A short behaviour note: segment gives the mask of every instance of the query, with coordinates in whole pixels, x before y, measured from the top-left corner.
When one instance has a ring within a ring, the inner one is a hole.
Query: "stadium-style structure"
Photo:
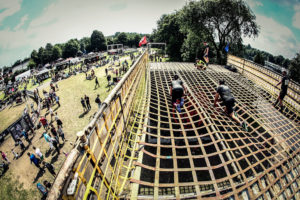
[[[192,63],[149,63],[146,50],[125,75],[104,102],[95,117],[83,131],[78,133],[78,139],[75,147],[69,154],[54,183],[47,199],[175,199],[300,199],[300,104],[300,86],[291,81],[282,112],[273,106],[279,92],[275,85],[280,81],[281,76],[250,61],[229,55],[227,60],[228,64],[236,68],[237,72],[230,71],[221,66],[211,64],[206,71],[198,71]],[[247,133],[224,113],[222,107],[212,107],[219,79],[225,79],[236,100],[236,112],[241,120],[245,120],[249,126]],[[176,112],[171,103],[169,92],[172,79],[176,73],[183,82],[187,90],[184,106],[181,113]]]

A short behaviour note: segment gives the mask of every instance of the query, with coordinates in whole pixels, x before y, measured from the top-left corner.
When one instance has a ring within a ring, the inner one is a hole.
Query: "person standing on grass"
[[[97,103],[99,110],[101,106],[101,102],[99,94],[98,94],[95,100],[95,102]]]
[[[22,134],[27,142],[30,143],[31,143],[31,142],[25,129],[23,129]]]
[[[56,96],[55,99],[58,106],[59,107],[60,107],[59,96]]]
[[[24,151],[25,150],[25,146],[21,139],[19,138],[16,140],[18,145],[20,145],[21,150]]]
[[[49,129],[48,128],[48,124],[47,119],[43,116],[40,117],[40,122],[41,122],[45,130]]]
[[[91,108],[90,101],[88,96],[86,94],[85,96],[85,100],[87,108],[89,111]]]
[[[31,164],[33,162],[36,167],[40,168],[39,161],[39,159],[35,157],[36,156],[32,153],[31,155],[28,151],[27,155],[30,157]]]
[[[7,156],[4,152],[0,151],[1,155],[3,160],[7,161],[9,164],[10,162],[7,157]]]
[[[58,128],[57,132],[60,138],[61,137],[63,141],[64,142],[65,142],[65,138],[64,133],[62,129],[62,127],[58,126]]]
[[[59,118],[57,114],[57,112],[55,112],[55,121],[57,122],[57,126],[58,128],[61,127],[62,129],[62,124],[63,124],[61,120]]]
[[[44,157],[39,148],[36,148],[34,145],[33,148],[35,150],[35,154],[39,157],[42,162],[44,158]]]
[[[84,110],[85,113],[87,110],[86,103],[85,105],[85,101],[81,96],[81,103]]]
[[[100,87],[97,77],[96,75],[95,78],[95,88],[96,90],[97,86]]]
[[[56,139],[51,137],[50,139],[57,152],[60,153],[60,150],[58,146],[59,145]]]
[[[54,113],[52,108],[50,106],[49,111],[51,118],[51,123],[53,120]]]
[[[14,159],[18,159],[19,157],[18,153],[15,152],[14,149],[15,148],[11,149],[12,154],[14,155]]]
[[[51,174],[55,177],[56,175],[54,168],[54,166],[50,163],[44,161],[41,163],[45,166],[42,167],[45,168],[46,167]]]
[[[45,140],[49,145],[50,147],[50,151],[53,147],[53,144],[51,138],[47,133],[48,132],[44,132],[43,135]]]
[[[58,134],[54,126],[51,124],[51,129],[50,130],[55,139],[56,139],[57,143],[59,143],[59,139]]]
[[[106,76],[108,76],[108,69],[106,67],[105,70]]]

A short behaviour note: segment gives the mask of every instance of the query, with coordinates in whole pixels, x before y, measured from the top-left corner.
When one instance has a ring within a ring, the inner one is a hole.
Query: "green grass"
[[[27,190],[23,188],[23,184],[21,184],[14,178],[11,177],[14,176],[10,173],[6,173],[3,177],[0,178],[0,186],[1,184],[0,194],[1,200],[13,200],[17,199],[20,200],[39,199],[40,195],[37,190],[32,190],[34,189]]]

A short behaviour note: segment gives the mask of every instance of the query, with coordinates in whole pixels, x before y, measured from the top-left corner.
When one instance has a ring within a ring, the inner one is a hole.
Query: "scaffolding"
[[[145,51],[132,68],[131,68],[105,101],[97,115],[88,126],[75,149],[70,153],[51,190],[48,199],[162,199],[212,198],[221,199],[300,199],[300,134],[299,115],[292,112],[298,111],[299,101],[293,103],[285,102],[287,108],[281,113],[271,104],[276,94],[267,89],[269,82],[252,68],[251,73],[258,75],[254,78],[250,74],[250,68],[244,67],[244,76],[229,71],[220,66],[210,65],[208,70],[204,71],[197,70],[192,63],[149,63]],[[236,112],[238,116],[247,122],[249,131],[245,132],[218,107],[212,107],[217,85],[218,79],[225,79],[236,99]],[[179,76],[187,89],[184,106],[180,114],[172,106],[169,93],[172,79],[175,74]],[[293,90],[296,94],[288,93],[294,97],[299,94],[299,90]],[[72,194],[72,180],[74,189]]]

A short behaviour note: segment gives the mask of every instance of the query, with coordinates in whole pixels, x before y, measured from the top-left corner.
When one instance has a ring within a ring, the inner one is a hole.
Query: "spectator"
[[[4,152],[0,151],[1,155],[3,160],[7,161],[9,164],[10,162],[7,157],[7,156]]]
[[[59,108],[60,106],[59,97],[57,96],[56,95],[55,99],[58,106]]]
[[[35,154],[39,157],[41,161],[45,158],[44,157],[39,148],[36,148],[34,145],[33,148],[35,150]]]
[[[91,108],[90,101],[88,96],[86,94],[85,96],[85,100],[87,108],[89,111]]]
[[[95,89],[98,87],[96,86],[100,87],[97,77],[95,75]]]
[[[48,128],[48,124],[47,119],[43,116],[41,116],[40,121],[42,124],[45,130]]]
[[[65,142],[65,138],[64,133],[62,129],[62,127],[58,126],[58,130],[57,131],[58,135],[62,138],[63,142]]]
[[[15,152],[14,149],[15,148],[11,149],[12,154],[13,152],[14,158],[14,159],[18,159],[19,157],[18,153]]]
[[[58,143],[59,143],[59,139],[58,134],[54,126],[52,125],[51,124],[51,129],[50,130],[52,134],[54,137],[54,138],[57,142]]]
[[[61,128],[63,123],[62,122],[59,118],[57,114],[57,112],[55,112],[55,120],[57,123],[58,129],[60,126]]]
[[[97,103],[99,109],[101,106],[101,101],[99,95],[100,94],[98,94],[95,100],[96,104]]]
[[[52,188],[51,187],[51,183],[46,180],[44,181],[43,182],[44,186],[48,189]]]
[[[31,142],[25,129],[23,129],[22,134],[28,143],[32,143]]]
[[[36,167],[40,168],[39,161],[39,159],[34,156],[36,155],[32,154],[31,155],[28,151],[27,155],[30,157],[31,164],[33,162]]]
[[[53,148],[53,144],[51,138],[47,133],[48,132],[44,132],[43,135],[45,140],[49,145],[51,150]]]

